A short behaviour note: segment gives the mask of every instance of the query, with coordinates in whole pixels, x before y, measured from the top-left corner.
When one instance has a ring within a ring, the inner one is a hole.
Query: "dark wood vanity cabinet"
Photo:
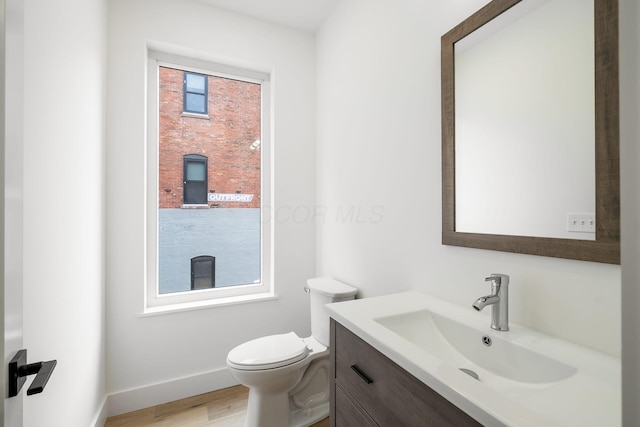
[[[332,318],[331,320],[331,427],[408,426],[434,426],[441,427],[452,426],[461,427],[482,425],[382,354]]]

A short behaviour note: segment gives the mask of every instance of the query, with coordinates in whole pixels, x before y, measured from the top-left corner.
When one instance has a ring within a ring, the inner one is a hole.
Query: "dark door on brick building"
[[[183,166],[184,186],[183,190],[184,197],[183,204],[207,204],[207,180],[208,159],[204,156],[193,154],[183,156]]]
[[[191,290],[206,289],[215,287],[215,257],[211,256],[198,256],[191,259]]]

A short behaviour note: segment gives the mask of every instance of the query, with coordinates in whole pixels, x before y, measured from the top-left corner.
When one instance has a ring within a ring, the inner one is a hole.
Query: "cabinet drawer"
[[[335,377],[336,387],[341,386],[347,394],[354,398],[376,423],[382,426],[481,426],[476,421],[440,395],[400,367],[343,326],[332,320],[336,324],[332,330],[335,334],[335,345],[331,348],[335,353]],[[335,405],[339,408],[340,404],[337,400]]]
[[[354,427],[378,427],[378,425],[349,398],[340,385],[336,385],[335,393],[336,399],[339,403],[336,408],[335,415],[335,426]]]

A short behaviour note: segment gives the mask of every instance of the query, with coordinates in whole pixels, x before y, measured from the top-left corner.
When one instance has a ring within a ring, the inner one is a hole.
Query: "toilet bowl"
[[[307,427],[328,416],[329,411],[329,317],[324,307],[328,303],[354,299],[357,289],[332,279],[324,278],[308,279],[306,290],[310,295],[312,335],[304,338],[299,337],[295,332],[261,337],[239,345],[228,353],[227,364],[232,374],[237,381],[249,388],[249,397],[245,427]]]

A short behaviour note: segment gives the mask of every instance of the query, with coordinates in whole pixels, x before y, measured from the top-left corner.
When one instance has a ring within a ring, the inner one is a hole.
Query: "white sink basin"
[[[486,374],[479,377],[481,381],[488,379],[486,373],[494,374],[515,381],[527,383],[544,383],[560,381],[570,377],[577,372],[577,368],[558,361],[520,346],[499,336],[502,332],[488,334],[486,330],[480,330],[460,323],[427,310],[422,310],[374,319],[378,323],[450,364],[459,368],[469,369],[479,375],[481,371]]]
[[[490,309],[480,313],[471,308],[472,297],[466,306],[455,304],[418,292],[406,292],[382,296],[326,305],[330,315],[417,378],[473,417],[483,425],[525,427],[584,427],[621,426],[621,384],[620,359],[535,331],[512,322],[508,332],[499,332],[490,328]],[[477,374],[478,380],[469,375],[463,369]],[[487,338],[491,340],[491,346],[485,345]]]

